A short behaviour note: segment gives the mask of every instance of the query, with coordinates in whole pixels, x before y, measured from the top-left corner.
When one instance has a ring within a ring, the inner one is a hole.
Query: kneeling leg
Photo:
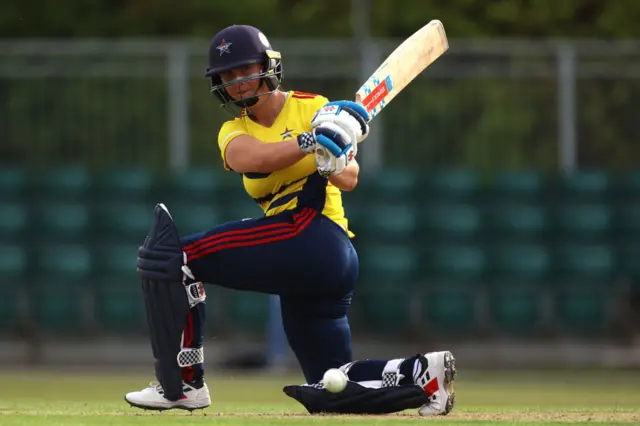
[[[328,295],[315,295],[311,298],[299,295],[280,296],[283,325],[289,344],[299,363],[307,383],[316,383],[320,381],[325,371],[330,368],[337,368],[352,361],[351,334],[347,314],[351,299],[350,295],[332,297]]]

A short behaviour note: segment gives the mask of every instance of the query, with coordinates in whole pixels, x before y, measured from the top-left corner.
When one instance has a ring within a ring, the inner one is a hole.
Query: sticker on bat
[[[384,80],[377,85],[364,99],[362,103],[368,111],[371,111],[378,106],[382,100],[386,97],[393,87],[392,81],[390,76],[387,76]]]

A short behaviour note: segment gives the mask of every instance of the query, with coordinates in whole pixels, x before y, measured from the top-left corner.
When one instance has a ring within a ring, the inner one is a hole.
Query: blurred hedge
[[[458,166],[484,170],[533,168],[553,171],[558,166],[557,81],[551,77],[532,79],[443,80],[426,78],[400,97],[384,115],[387,165],[422,167]],[[79,65],[76,77],[37,81],[0,79],[0,161],[45,165],[80,161],[98,167],[128,163],[164,168],[168,159],[166,119],[167,103],[162,58],[156,58],[156,77],[97,81],[85,78]],[[0,18],[0,38],[49,37],[194,37],[206,40],[221,28],[235,22],[257,25],[271,38],[292,37],[350,37],[349,1],[245,0],[238,2],[187,0],[178,3],[168,0],[76,0],[63,6],[53,0],[25,1],[5,0]],[[446,0],[372,0],[372,36],[404,38],[433,16],[444,20],[451,38],[536,37],[578,37],[623,38],[639,36],[640,2],[588,0]],[[634,122],[640,99],[639,80],[598,78],[578,79],[578,129],[580,166],[634,168],[640,160],[639,128]],[[221,166],[216,141],[217,127],[224,118],[208,91],[204,77],[194,77],[190,82],[191,156],[194,164]],[[358,82],[354,80],[286,79],[286,88],[321,93],[333,99],[348,96]],[[134,69],[149,65],[150,58],[121,58]],[[635,58],[620,59],[630,68]]]
[[[349,0],[304,1],[300,0],[244,0],[240,1],[186,0],[178,2],[170,0],[76,0],[62,3],[54,0],[5,0],[0,18],[0,37],[111,37],[134,36],[186,36],[209,37],[222,27],[236,23],[246,23],[258,26],[270,37],[299,36],[350,36]],[[640,19],[640,2],[629,1],[575,0],[372,0],[372,32],[374,36],[393,37],[404,37],[427,20],[436,17],[444,21],[450,33],[456,37],[637,37],[640,33],[637,23]]]

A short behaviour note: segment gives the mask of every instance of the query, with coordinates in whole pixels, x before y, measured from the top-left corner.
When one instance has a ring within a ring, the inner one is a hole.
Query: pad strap
[[[192,308],[196,305],[200,303],[205,302],[206,298],[206,293],[202,282],[195,282],[195,277],[193,273],[187,264],[187,256],[185,252],[183,252],[183,260],[184,264],[181,269],[183,273],[183,281],[187,294],[190,308]]]
[[[381,388],[389,387],[398,386],[400,381],[404,378],[404,375],[400,374],[399,370],[400,366],[404,359],[397,359],[389,360],[385,366],[382,373],[381,384]]]
[[[198,348],[185,348],[180,351],[177,356],[177,361],[178,365],[182,368],[198,364],[204,363],[203,347]]]
[[[205,302],[206,298],[206,293],[202,282],[195,282],[190,284],[185,284],[185,289],[187,293],[189,307],[192,308],[198,304]]]

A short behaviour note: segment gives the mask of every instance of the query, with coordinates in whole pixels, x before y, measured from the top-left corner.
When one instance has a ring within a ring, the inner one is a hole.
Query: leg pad
[[[284,393],[302,404],[310,414],[317,414],[321,413],[332,414],[386,414],[398,412],[408,409],[418,408],[429,403],[428,397],[421,387],[414,385],[379,388],[370,388],[362,386],[354,382],[349,381],[346,388],[342,392],[332,393],[325,389],[306,385],[291,385],[283,388]]]
[[[143,245],[138,251],[138,273],[141,279],[143,296],[145,305],[152,349],[155,360],[154,366],[157,379],[163,388],[165,398],[174,402],[182,397],[182,373],[177,360],[182,348],[182,336],[189,310],[189,303],[182,278],[183,253],[178,231],[169,213],[164,205],[160,204],[155,209],[152,227]]]

